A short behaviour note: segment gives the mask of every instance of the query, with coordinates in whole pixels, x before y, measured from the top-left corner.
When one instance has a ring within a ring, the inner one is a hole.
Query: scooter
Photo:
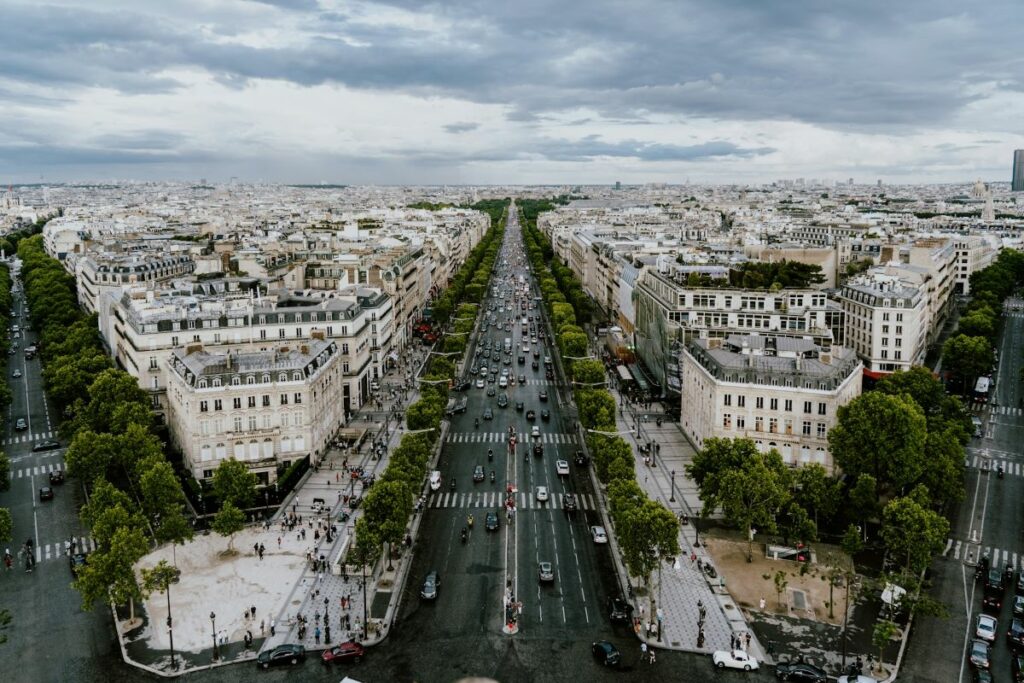
[[[463,527],[461,533],[461,541],[464,545],[467,539],[467,531],[465,527]]]
[[[997,474],[998,478],[1002,479],[1004,475],[1004,468],[1001,464],[997,470]]]
[[[488,457],[489,461],[493,460],[493,449],[488,449]]]
[[[496,478],[495,474],[496,473],[492,470],[490,474],[490,480],[493,484],[494,483]]]
[[[479,418],[475,418],[474,423],[475,428],[478,429],[479,427]]]

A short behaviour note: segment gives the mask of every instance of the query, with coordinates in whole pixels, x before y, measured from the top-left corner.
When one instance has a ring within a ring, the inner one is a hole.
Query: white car
[[[556,460],[556,471],[559,476],[564,475],[569,475],[570,471],[568,462],[565,460]]]
[[[998,630],[998,623],[996,618],[986,614],[980,614],[977,619],[976,626],[976,637],[989,642],[994,642],[996,638]]]
[[[713,663],[718,668],[730,668],[741,669],[746,671],[757,670],[759,667],[757,660],[743,650],[724,651],[720,650],[713,653]]]
[[[536,497],[537,501],[541,502],[545,502],[549,500],[549,495],[548,490],[546,486],[538,486],[536,492]]]
[[[607,544],[607,536],[605,530],[603,526],[591,526],[590,529],[594,543],[597,544]]]
[[[481,378],[476,380],[476,388],[480,389],[484,388],[485,384],[485,380]]]
[[[540,438],[541,434],[540,433],[540,428],[537,426],[533,426],[531,429],[531,437],[536,438]]]

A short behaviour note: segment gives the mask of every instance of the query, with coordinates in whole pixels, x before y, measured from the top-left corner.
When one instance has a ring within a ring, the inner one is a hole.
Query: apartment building
[[[189,254],[171,254],[155,251],[150,252],[116,253],[97,251],[90,251],[75,261],[75,271],[79,304],[90,313],[97,312],[97,304],[102,295],[110,293],[119,293],[122,288],[138,285],[148,285],[188,276],[194,271],[196,265]]]
[[[392,298],[377,288],[353,286],[334,292],[310,292],[300,296],[288,292],[264,293],[256,278],[225,278],[194,283],[182,282],[177,290],[156,291],[139,288],[124,291],[119,297],[106,296],[99,310],[99,328],[117,364],[139,379],[140,386],[150,392],[158,418],[168,410],[166,391],[169,379],[166,359],[170,351],[195,343],[215,352],[268,351],[285,343],[300,344],[321,333],[326,340],[337,342],[341,372],[339,400],[344,414],[357,410],[368,397],[370,382],[381,375],[389,360],[392,343]]]
[[[839,299],[844,312],[845,342],[863,361],[866,369],[872,373],[889,373],[923,363],[927,349],[929,313],[925,295],[919,288],[910,286],[897,275],[874,270],[849,280],[840,290]]]
[[[818,462],[831,472],[835,468],[828,445],[827,433],[836,423],[838,409],[861,394],[862,364],[852,350],[836,346],[822,346],[809,339],[756,334],[731,334],[723,338],[693,338],[685,345],[680,360],[682,381],[681,404],[681,425],[698,449],[709,438],[751,438],[762,452],[775,448],[790,467]]]
[[[998,247],[993,246],[992,242],[988,237],[980,235],[963,235],[954,238],[955,258],[955,290],[958,295],[970,295],[970,275],[981,270],[990,265],[998,255]]]
[[[246,464],[264,486],[277,480],[277,471],[308,455],[314,464],[325,452],[333,436],[345,424],[342,357],[338,342],[324,339],[321,331],[309,339],[293,345],[288,341],[267,350],[208,352],[198,343],[167,353],[169,434],[195,479],[210,479],[221,462],[229,457]]]

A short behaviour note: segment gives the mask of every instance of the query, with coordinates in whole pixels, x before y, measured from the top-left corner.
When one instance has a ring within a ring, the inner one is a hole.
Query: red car
[[[342,662],[351,660],[356,663],[360,662],[365,654],[365,648],[357,642],[353,641],[349,641],[324,651],[322,654],[322,660],[325,664]]]

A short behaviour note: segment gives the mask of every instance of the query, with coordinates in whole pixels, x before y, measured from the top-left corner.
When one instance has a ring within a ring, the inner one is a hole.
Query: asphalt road
[[[980,553],[987,555],[1002,569],[1008,561],[1015,567],[1018,577],[1024,564],[1020,502],[1024,493],[1024,420],[1019,409],[1023,395],[1019,372],[1024,362],[1024,313],[1012,310],[1006,318],[999,348],[999,366],[991,403],[974,411],[983,421],[983,436],[972,440],[967,455],[966,497],[954,521],[948,553],[933,564],[934,593],[949,607],[949,619],[922,618],[914,627],[900,679],[914,683],[965,682],[973,680],[968,651],[983,598],[982,583],[975,583],[973,563]],[[998,635],[992,649],[992,672],[996,681],[1011,681],[1011,652],[1004,635],[1011,622],[1014,588],[1010,585],[1004,595],[1002,608],[997,614],[999,625]],[[1001,463],[1007,473],[1000,479],[993,471]],[[1009,300],[1006,307],[1024,306],[1024,302]]]
[[[63,449],[33,454],[32,447],[38,441],[56,437],[56,422],[44,394],[38,357],[27,361],[22,350],[37,339],[36,331],[24,329],[29,320],[23,313],[25,302],[19,286],[14,295],[14,313],[12,324],[20,325],[18,347],[10,357],[7,380],[14,394],[3,432],[3,448],[10,458],[12,479],[10,491],[0,492],[0,505],[11,509],[14,527],[12,542],[4,545],[15,555],[15,567],[0,579],[0,608],[9,610],[14,620],[5,632],[8,642],[0,647],[4,662],[17,664],[16,673],[6,668],[11,680],[51,681],[76,679],[91,680],[89,672],[102,670],[96,658],[119,655],[110,616],[101,609],[83,613],[79,595],[70,585],[72,577],[64,548],[64,541],[72,537],[89,549],[91,543],[81,532],[76,512],[84,500],[80,489],[72,483],[56,486],[54,500],[39,501],[38,488],[49,484],[49,471],[62,467]],[[25,571],[24,556],[18,552],[29,537],[33,540],[36,563],[31,572]],[[26,430],[14,430],[18,417],[26,420]],[[44,656],[57,645],[61,656]],[[23,374],[18,379],[12,376],[16,369]]]

